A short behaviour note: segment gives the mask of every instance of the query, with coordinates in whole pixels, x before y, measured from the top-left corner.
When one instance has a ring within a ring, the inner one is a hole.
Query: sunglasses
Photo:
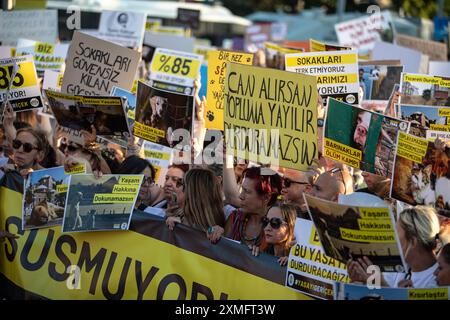
[[[289,180],[291,179],[284,178],[283,180],[283,184],[285,188],[289,188],[293,183],[303,185],[309,185],[309,183],[307,182],[300,182]]]
[[[27,143],[24,143],[21,141],[17,139],[15,139],[12,144],[13,148],[17,150],[22,146],[23,146],[23,151],[27,153],[31,153],[30,152],[35,149],[38,150],[40,149],[34,146],[30,143],[26,142]]]
[[[71,153],[75,152],[81,148],[75,145],[69,144],[67,146],[66,144],[63,150],[66,151],[66,150]]]
[[[268,219],[267,217],[263,217],[261,220],[261,222],[264,229],[270,222],[270,226],[274,229],[278,229],[285,223],[282,219],[273,217],[275,218]]]
[[[171,179],[176,181],[176,186],[177,188],[184,187],[184,182],[182,178],[174,177],[166,175],[165,180],[165,181],[169,181],[167,180]]]

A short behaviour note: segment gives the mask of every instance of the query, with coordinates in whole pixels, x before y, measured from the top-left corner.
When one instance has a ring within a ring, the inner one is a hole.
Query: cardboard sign
[[[324,200],[305,194],[304,195],[305,202],[307,205],[309,214],[316,228],[323,249],[327,256],[331,257],[343,263],[347,263],[350,258],[356,260],[365,256],[375,265],[379,266],[382,272],[403,272],[406,270],[403,255],[396,230],[393,215],[389,207],[365,207],[348,205],[344,205]]]
[[[63,81],[62,92],[75,95],[109,95],[113,87],[117,86],[131,91],[138,66],[140,55],[138,51],[133,50],[75,31],[69,50]]]
[[[62,91],[61,90],[63,75],[65,74],[50,70],[45,70],[44,74],[43,87],[44,90],[48,90],[58,92]]]
[[[430,60],[439,61],[447,61],[447,45],[444,43],[434,41],[426,40],[401,34],[395,35],[395,40],[396,44],[401,46],[410,48],[421,52],[424,54],[429,56]]]
[[[19,39],[18,42],[16,52],[16,56],[25,55],[29,54],[33,56],[35,65],[37,72],[42,73],[46,70],[51,70],[59,72],[63,69],[69,46],[68,44],[55,44],[39,42],[32,40],[23,39]]]
[[[211,129],[224,130],[223,110],[225,81],[227,71],[226,67],[228,62],[232,62],[240,64],[252,65],[253,61],[253,54],[227,51],[212,51],[210,54],[210,58],[208,70],[208,80],[207,103],[205,113],[205,125],[207,129]]]
[[[25,182],[23,198],[22,223],[22,228],[25,230],[43,228],[62,224],[67,190],[70,177],[64,173],[64,167],[56,167],[54,168],[39,170],[31,172]]]
[[[200,10],[196,10],[184,8],[177,8],[177,15],[176,22],[190,27],[191,29],[196,30],[199,28],[201,11]]]
[[[224,117],[225,140],[228,153],[240,158],[263,164],[268,164],[302,170],[306,170],[317,157],[317,100],[316,79],[310,76],[271,69],[228,63],[227,68],[227,74],[225,78]]]
[[[190,145],[190,140],[192,128],[193,112],[193,97],[191,96],[164,91],[154,88],[140,81],[138,85],[136,111],[134,129],[134,135],[151,142],[170,147]]]
[[[102,39],[117,43],[130,48],[141,50],[143,42],[146,22],[146,13],[115,11],[102,11],[98,31],[98,36]]]
[[[139,190],[143,179],[143,175],[105,175],[97,179],[92,175],[73,175],[70,179],[69,188],[67,192],[67,197],[62,228],[62,232],[73,232],[111,230],[128,230],[130,224],[132,212],[139,193]]]
[[[351,104],[357,105],[359,101],[358,60],[357,50],[347,50],[343,51],[315,52],[308,53],[286,54],[286,70],[293,72],[317,76],[317,85],[318,91],[324,101],[329,97]]]
[[[391,65],[380,63],[375,63],[367,62],[369,63],[360,64],[359,69],[359,81],[364,94],[363,104],[367,101],[377,101],[381,100],[388,101],[396,84],[400,84],[401,79],[401,75],[403,71],[403,66]]]
[[[145,141],[143,146],[144,150],[144,155],[145,159],[149,161],[153,166],[156,171],[155,182],[158,186],[163,187],[165,183],[165,178],[168,168],[172,162],[173,156],[173,149],[157,144],[147,141]]]
[[[43,103],[40,88],[37,79],[37,75],[32,55],[30,55],[0,60],[0,104],[3,104],[3,101],[8,100],[11,104],[14,111],[19,112],[43,107]],[[14,79],[10,79],[15,75]]]
[[[90,132],[92,131],[91,126],[95,127],[97,136],[98,136],[125,146],[130,135],[127,119],[125,113],[122,99],[117,97],[85,96],[75,96],[49,91],[45,92],[54,116],[60,126],[72,129],[77,131],[84,130]]]
[[[297,218],[295,225],[295,232],[296,245],[291,248],[286,276],[286,286],[303,293],[322,299],[333,300],[336,294],[335,285],[336,281],[345,283],[349,281],[345,264],[327,256],[321,246],[317,232],[312,221],[304,219]]]
[[[419,51],[407,48],[390,43],[384,42],[376,42],[372,54],[372,60],[400,60],[402,65],[404,66],[404,72],[413,73],[420,73],[427,74],[428,64],[429,59],[428,56],[424,55]]]
[[[16,46],[18,38],[22,38],[51,43],[55,43],[58,38],[58,29],[57,10],[15,10],[13,11],[0,11],[0,43],[3,45],[9,45]]]
[[[394,36],[393,22],[389,12],[385,11],[380,13],[335,24],[335,29],[339,42],[342,46],[346,46],[356,48],[361,52],[367,52],[373,49],[377,41],[393,42]]]
[[[444,151],[436,149],[433,141],[427,141],[426,139],[403,133],[399,133],[398,137],[395,164],[391,187],[391,197],[411,205],[425,205],[437,207],[437,209],[450,210],[450,180],[448,177],[448,157]]]
[[[313,52],[333,51],[351,50],[352,49],[351,47],[341,46],[330,44],[324,43],[311,39],[310,40],[310,51]]]
[[[199,73],[202,60],[202,56],[166,49],[158,48],[153,57],[150,69],[150,78],[149,85],[158,89],[190,95],[193,94],[194,81]]]
[[[358,169],[386,177],[390,177],[392,173],[394,157],[393,150],[395,148],[396,136],[399,131],[407,132],[409,125],[408,121],[403,121],[343,103],[333,99],[329,99],[325,122],[324,135],[324,146],[323,155],[326,157]]]
[[[424,105],[439,106],[450,106],[450,78],[441,77],[437,76],[420,74],[403,73],[401,78],[400,91],[402,95],[400,100],[402,104]]]

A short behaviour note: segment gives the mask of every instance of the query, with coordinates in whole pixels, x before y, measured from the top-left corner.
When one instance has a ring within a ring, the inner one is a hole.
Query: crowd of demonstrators
[[[143,157],[142,144],[135,137],[130,138],[125,152],[115,144],[109,143],[105,147],[97,143],[96,129],[81,132],[85,144],[70,139],[58,125],[47,117],[36,115],[35,111],[14,113],[10,105],[6,107],[1,136],[4,174],[16,170],[25,180],[31,171],[58,166],[69,168],[85,163],[87,174],[93,174],[97,177],[107,174],[138,174],[144,176],[135,206],[137,210],[164,217],[169,230],[176,232],[179,223],[204,232],[206,238],[214,244],[224,238],[241,242],[256,256],[263,253],[275,256],[281,266],[286,265],[291,247],[295,244],[294,227],[297,218],[310,219],[304,196],[308,194],[329,201],[338,202],[340,196],[363,192],[373,195],[393,205],[393,200],[389,198],[391,179],[354,169],[325,157],[319,151],[319,159],[306,172],[287,168],[280,168],[276,171],[227,154],[222,140],[216,149],[220,163],[207,164],[196,161],[202,154],[205,134],[204,112],[208,102],[204,97],[199,97],[200,82],[197,78],[195,82],[195,117],[190,151],[180,151],[176,159],[189,159],[188,163],[176,160],[168,167],[162,187],[156,184],[156,171],[152,164]],[[431,207],[418,206],[397,211],[396,228],[405,260],[409,268],[406,273],[384,273],[381,278],[382,285],[393,287],[430,287],[450,285],[450,263],[449,224]],[[370,275],[367,271],[372,262],[365,258],[347,262],[349,276],[352,281],[365,283]],[[435,145],[450,156],[450,143],[437,139]],[[265,67],[264,51],[258,51],[255,57],[256,64]],[[323,120],[324,114],[323,102],[318,98],[318,118]],[[318,149],[322,149],[323,127],[318,125]],[[0,230],[0,240],[17,236]]]

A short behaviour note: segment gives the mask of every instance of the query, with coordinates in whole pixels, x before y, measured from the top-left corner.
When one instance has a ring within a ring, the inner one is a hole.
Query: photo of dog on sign
[[[190,138],[192,130],[193,110],[193,97],[185,95],[160,90],[152,87],[142,82],[138,83],[135,121],[139,124],[134,126],[134,135],[148,141],[173,148],[181,143],[190,143]]]

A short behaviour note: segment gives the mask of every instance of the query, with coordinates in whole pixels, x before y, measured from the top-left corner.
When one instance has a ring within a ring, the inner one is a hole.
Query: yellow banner
[[[419,289],[408,289],[408,300],[448,300],[448,288],[446,287],[445,288],[441,288]]]
[[[432,84],[439,85],[441,78],[437,77],[422,75],[417,75],[405,74],[403,80],[403,81],[408,82],[414,82]]]
[[[344,154],[348,156],[358,160],[362,160],[362,151],[348,146],[328,138],[324,138],[324,143],[325,141],[324,147]]]
[[[227,71],[226,67],[228,62],[232,62],[247,65],[252,65],[253,61],[253,54],[227,51],[216,51],[209,51],[208,75],[207,103],[205,113],[205,124],[207,129],[224,130],[223,106],[224,102],[224,83]]]
[[[374,219],[378,219],[385,220],[390,218],[389,209],[387,208],[376,208],[370,207],[368,208],[360,207],[360,212],[364,220],[365,219],[370,219],[370,220]]]
[[[67,192],[68,188],[68,185],[66,184],[60,184],[56,186],[56,192],[58,193],[62,193]]]
[[[54,45],[49,43],[37,42],[35,45],[35,52],[38,53],[50,55],[53,55],[54,53],[55,46]]]
[[[449,117],[450,117],[450,107],[448,108],[439,108],[438,111],[438,116]]]
[[[133,203],[135,198],[136,194],[95,194],[93,200],[92,204],[118,203]]]
[[[433,130],[444,132],[450,132],[450,125],[433,124],[430,124],[430,129]]]
[[[232,267],[230,263],[226,264],[148,235],[132,231],[66,233],[62,234],[60,226],[24,232],[21,227],[21,214],[22,194],[5,188],[0,187],[0,226],[7,225],[10,232],[19,233],[20,237],[0,245],[0,271],[12,284],[29,292],[50,299],[73,300],[91,299],[100,300],[108,299],[124,300],[187,299],[193,300],[212,299],[218,300],[255,299],[289,300],[312,299],[278,283],[250,273],[259,267],[262,257],[251,257],[251,255],[242,255],[246,265],[251,266],[248,271]],[[198,246],[210,246],[205,239],[200,241],[197,232],[188,233],[191,241]],[[167,228],[162,222],[150,221],[154,225],[158,223],[159,231],[166,232]],[[276,260],[274,256],[272,271],[282,273],[282,268],[276,269]],[[144,229],[149,222],[145,221],[139,226]],[[180,238],[180,243],[189,240]],[[176,228],[173,234],[177,235]]]
[[[77,165],[68,168],[68,170],[64,170],[64,173],[67,174],[77,174],[86,173],[86,168],[84,163]]]
[[[382,231],[393,231],[393,227],[392,223],[390,219],[383,220],[377,219],[358,219],[358,225],[360,230],[372,231],[374,229]]]
[[[134,135],[140,137],[144,139],[152,142],[156,142],[159,136],[160,137],[162,138],[165,137],[165,132],[161,130],[147,126],[138,122],[134,122]]]
[[[356,74],[341,74],[337,75],[320,75],[316,76],[317,78],[317,84],[342,84],[357,83],[358,81],[358,75]]]
[[[358,59],[357,54],[351,54],[343,52],[343,53],[336,54],[332,55],[320,55],[308,56],[296,57],[298,56],[292,57],[286,57],[286,67],[314,66],[321,65],[349,64],[353,64],[357,63]]]
[[[148,158],[163,160],[170,160],[170,156],[172,156],[168,153],[160,152],[152,150],[145,150],[144,153],[145,157]]]
[[[112,192],[112,193],[117,194],[115,193],[136,194],[139,190],[139,186],[126,185],[122,185],[118,184],[116,185],[114,185]]]

